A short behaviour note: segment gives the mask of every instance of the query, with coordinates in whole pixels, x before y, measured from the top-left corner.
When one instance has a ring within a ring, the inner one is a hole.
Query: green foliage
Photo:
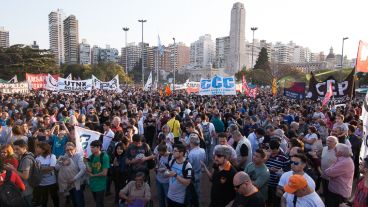
[[[267,49],[263,47],[260,52],[258,58],[254,67],[254,69],[260,69],[269,70],[270,68],[270,64],[268,56]]]
[[[100,63],[102,64],[92,65],[80,65],[76,64],[72,65],[63,65],[61,72],[66,76],[71,73],[73,77],[78,77],[82,79],[87,79],[91,78],[92,75],[96,76],[99,80],[104,81],[109,81],[115,77],[115,75],[119,75],[119,82],[122,83],[132,83],[132,82],[131,78],[127,76],[123,67],[115,63]]]
[[[243,69],[239,71],[235,74],[235,77],[237,81],[242,81],[242,78],[244,74],[247,78],[248,74],[248,70],[247,72],[246,67],[243,67]]]
[[[0,77],[5,80],[9,79],[15,75],[17,75],[19,80],[25,80],[25,73],[59,73],[59,68],[55,61],[54,56],[50,50],[38,49],[32,49],[31,47],[20,44],[10,46],[9,48],[0,48]]]

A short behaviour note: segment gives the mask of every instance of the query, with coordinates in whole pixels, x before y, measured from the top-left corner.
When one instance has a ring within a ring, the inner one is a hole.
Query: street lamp
[[[255,31],[259,28],[255,27],[251,27],[251,29],[253,33],[252,48],[252,63],[251,68],[254,69],[253,63],[253,59],[254,55],[253,57],[254,49],[254,35]],[[252,71],[252,85],[254,81],[254,71]]]
[[[173,53],[174,59],[173,57],[174,61],[173,74],[173,94],[175,90],[176,76],[175,78],[176,68],[176,50],[175,46],[176,46],[175,38],[176,37],[172,38],[174,42],[173,48],[174,54]]]
[[[142,41],[141,50],[141,54],[142,70],[142,85],[144,89],[144,63],[143,58],[144,60],[143,55],[144,48],[143,35],[143,24],[148,21],[146,20],[140,19],[142,20],[138,20],[138,22],[142,23]]]
[[[121,28],[123,29],[124,32],[125,30],[125,51],[126,55],[125,70],[127,76],[128,74],[128,55],[127,40],[127,32],[130,30],[128,29],[130,28],[126,27]]]
[[[348,39],[348,37],[343,37],[342,42],[342,49],[341,64],[341,69],[343,69],[343,65],[344,53],[344,41]]]

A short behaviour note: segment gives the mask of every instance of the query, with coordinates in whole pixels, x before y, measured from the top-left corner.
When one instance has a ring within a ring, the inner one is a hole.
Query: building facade
[[[51,52],[54,54],[55,60],[58,65],[63,64],[65,61],[64,40],[64,23],[65,15],[63,11],[59,9],[51,12],[48,17],[49,17],[49,44]]]
[[[80,43],[79,48],[79,64],[91,64],[91,48],[89,44],[87,43],[86,39],[82,39],[82,43]]]
[[[9,47],[9,31],[5,30],[5,28],[4,27],[0,27],[0,47],[6,48]]]
[[[74,15],[71,15],[65,19],[64,22],[64,41],[65,59],[65,63],[68,64],[78,64],[78,57],[79,51],[78,53],[79,43],[79,36],[78,25],[78,21]]]
[[[211,35],[207,34],[203,36],[201,36],[198,40],[191,44],[190,49],[190,63],[192,66],[202,68],[208,66],[206,65],[211,65],[214,63],[215,55],[215,45],[211,38]]]
[[[229,58],[230,46],[230,38],[231,37],[228,36],[224,37],[216,38],[216,47],[215,64],[215,68],[225,68],[227,64]]]

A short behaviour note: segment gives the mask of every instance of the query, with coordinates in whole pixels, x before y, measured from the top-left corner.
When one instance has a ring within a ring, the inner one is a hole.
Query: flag
[[[242,81],[242,88],[245,95],[249,97],[256,98],[258,91],[257,87],[253,88],[250,88],[247,83],[244,75],[243,74]]]
[[[363,142],[361,146],[360,154],[360,158],[364,159],[367,156],[368,152],[368,115],[368,91],[364,99],[362,109],[362,114],[360,118],[363,122]]]
[[[324,98],[322,102],[322,106],[328,103],[331,98],[333,94],[332,88],[332,84],[331,81],[327,88],[327,91]]]
[[[17,77],[16,75],[7,82],[9,83],[17,83],[18,82]]]
[[[277,92],[277,83],[276,78],[273,78],[272,81],[272,95],[275,96],[276,96]]]
[[[146,83],[144,87],[144,91],[147,91],[151,89],[153,80],[152,79],[152,72],[150,72],[150,76],[148,78]]]
[[[82,154],[84,157],[88,157],[92,154],[91,152],[90,145],[92,141],[99,140],[101,133],[80,127],[76,126],[74,127],[75,131],[76,143],[77,152]]]
[[[72,79],[72,74],[70,73],[65,79],[73,80]]]
[[[358,54],[357,53],[356,66],[356,72],[368,72],[368,43],[362,42],[364,41],[359,41]]]
[[[171,94],[171,90],[169,85],[167,85],[165,89],[166,96],[170,96]]]
[[[161,44],[160,37],[158,34],[158,47],[159,55],[162,56],[164,51],[164,50]]]

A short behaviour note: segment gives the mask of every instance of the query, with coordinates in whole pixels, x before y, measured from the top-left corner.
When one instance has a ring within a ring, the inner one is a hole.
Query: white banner
[[[91,151],[90,144],[92,141],[99,140],[101,133],[87,129],[76,126],[74,127],[75,131],[76,143],[77,152],[83,154],[84,157],[88,157],[92,154]]]
[[[6,94],[21,93],[28,93],[29,91],[28,82],[20,82],[16,83],[0,83],[0,93]]]
[[[56,91],[58,90],[58,80],[53,77],[52,75],[48,74],[47,78],[46,79],[46,88],[47,90]]]
[[[68,80],[70,79],[59,78],[58,81],[58,90],[61,92],[88,92],[92,90],[92,79],[84,80]]]
[[[108,82],[103,82],[98,79],[98,78],[93,75],[92,76],[92,82],[94,89],[107,90],[117,90],[119,87],[119,76],[117,75],[111,80]]]
[[[199,95],[236,95],[236,91],[235,78],[234,76],[226,77],[216,75],[210,79],[205,79],[201,78],[199,90]]]
[[[149,77],[148,78],[146,83],[144,87],[144,91],[149,91],[150,90],[152,86],[152,81],[153,83],[152,78],[152,72],[151,72]]]

